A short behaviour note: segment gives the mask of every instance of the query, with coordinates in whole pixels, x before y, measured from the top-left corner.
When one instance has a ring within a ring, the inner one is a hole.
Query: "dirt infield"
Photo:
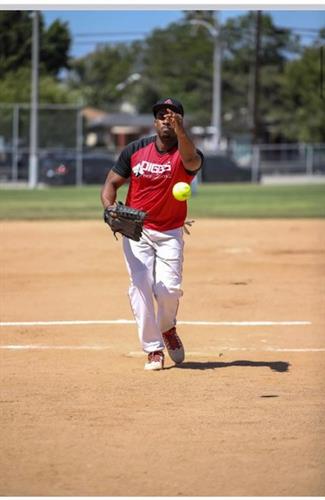
[[[325,496],[325,323],[324,304],[325,222],[320,220],[197,220],[190,236],[185,236],[184,294],[179,311],[179,320],[191,322],[178,327],[187,351],[186,363],[177,368],[167,358],[167,369],[161,372],[145,372],[134,324],[3,324],[10,322],[132,320],[127,295],[128,280],[121,251],[121,241],[117,242],[101,222],[9,222],[1,224],[0,411],[0,494],[6,496]]]

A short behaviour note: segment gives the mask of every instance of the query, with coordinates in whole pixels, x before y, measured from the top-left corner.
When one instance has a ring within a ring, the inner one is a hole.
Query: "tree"
[[[281,87],[281,99],[282,105],[281,109],[274,113],[275,131],[293,141],[312,142],[325,142],[325,97],[321,92],[321,56],[320,47],[325,39],[325,29],[319,33],[319,40],[315,42],[313,47],[305,48],[301,58],[294,60],[288,62],[280,81]]]
[[[183,11],[184,17],[185,22],[189,22],[192,20],[199,20],[208,22],[213,24],[214,22],[214,11],[208,10],[210,11],[204,10],[194,10],[190,11]]]
[[[89,105],[98,106],[105,108],[111,107],[120,101],[121,94],[116,87],[134,71],[133,67],[136,56],[135,46],[120,43],[114,46],[107,45],[100,47],[94,52],[84,57],[73,61],[72,66],[72,71],[68,80],[69,86],[73,89],[78,87],[81,91],[84,99]]]
[[[185,106],[186,112],[196,123],[208,125],[211,119],[212,95],[212,62],[213,44],[209,33],[199,32],[192,27],[186,20],[180,23],[173,23],[163,30],[159,29],[153,31],[145,41],[143,48],[143,85],[139,103],[141,111],[151,109],[152,101],[147,89],[155,90],[157,97],[174,96],[181,100]]]
[[[0,135],[10,141],[12,137],[13,107],[1,104],[6,103],[30,103],[31,72],[30,68],[22,67],[16,71],[8,72],[3,79],[0,80]],[[45,146],[62,144],[69,146],[75,143],[75,138],[76,110],[50,110],[41,108],[39,111],[39,139],[41,147]],[[79,90],[72,90],[68,88],[65,82],[58,82],[52,75],[41,75],[40,80],[40,103],[63,104],[70,104],[74,105],[81,104],[81,96]],[[28,145],[29,141],[29,129],[30,121],[29,108],[22,106],[19,110],[19,132],[21,144]]]
[[[0,79],[8,72],[17,70],[30,62],[31,54],[31,46],[32,26],[31,13],[26,11],[0,11]]]
[[[41,34],[40,53],[40,61],[46,73],[56,76],[63,69],[70,69],[69,53],[71,42],[71,35],[67,23],[63,23],[57,20],[55,20],[46,31],[43,27]]]
[[[102,107],[109,110],[117,109],[123,99],[135,105],[139,112],[150,113],[153,102],[164,96],[173,95],[183,101],[186,107],[187,114],[193,114],[194,118],[205,124],[209,124],[211,117],[212,57],[213,44],[209,38],[209,34],[199,34],[185,21],[181,23],[173,23],[165,29],[154,30],[144,41],[139,41],[129,44],[121,44],[99,47],[95,52],[73,62],[69,80],[70,88],[81,88],[85,100],[88,104]],[[126,85],[124,91],[119,91],[116,86],[127,79],[132,73],[141,73],[141,80]]]
[[[250,12],[246,15],[228,20],[222,28],[222,38],[224,47],[223,66],[223,109],[225,113],[223,128],[230,135],[243,132],[250,133],[253,127],[252,117],[253,105],[253,76],[255,56],[255,12]],[[272,123],[274,110],[281,108],[282,104],[280,93],[280,79],[287,62],[288,53],[298,53],[299,49],[298,38],[293,35],[289,29],[278,29],[274,26],[271,16],[262,13],[261,20],[261,45],[259,59],[260,94],[259,99],[259,111],[261,130],[260,139],[266,141],[273,134]]]
[[[189,21],[196,19],[214,24],[214,11],[185,11],[183,21],[170,24],[166,29],[156,29],[143,41],[127,45],[107,46],[100,48],[94,53],[74,62],[74,78],[70,80],[71,89],[80,86],[87,103],[113,110],[122,98],[134,104],[139,112],[150,112],[152,103],[163,96],[175,96],[184,102],[187,116],[191,116],[193,123],[205,126],[211,124],[213,68],[213,39],[208,30],[200,26],[192,26]],[[222,83],[222,129],[228,136],[243,132],[249,135],[252,130],[253,74],[255,55],[255,13],[251,12],[243,16],[228,20],[221,30],[221,37],[223,48]],[[260,64],[260,111],[263,139],[266,140],[273,132],[274,111],[281,108],[280,78],[286,64],[289,51],[297,51],[299,47],[296,39],[288,29],[277,30],[270,15],[262,15],[262,26]],[[134,72],[141,73],[141,79],[129,85],[119,94],[115,86]]]
[[[31,62],[32,22],[32,12],[26,11],[0,11],[0,78],[3,78],[6,73],[14,71],[26,66],[30,66]],[[40,66],[42,71],[57,76],[61,69],[69,67],[69,52],[71,41],[71,36],[66,23],[62,23],[58,20],[53,22],[46,30],[43,18],[40,14]]]
[[[31,87],[31,72],[30,68],[22,67],[16,71],[8,72],[0,81],[0,90],[1,102],[8,103],[27,103],[30,101]],[[58,82],[53,76],[44,74],[40,78],[40,102],[42,103],[71,104],[81,102],[81,95],[80,90],[75,89],[74,91],[68,88],[66,82]]]

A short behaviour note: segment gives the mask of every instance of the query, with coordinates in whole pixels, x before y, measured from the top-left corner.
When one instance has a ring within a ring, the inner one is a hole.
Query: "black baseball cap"
[[[156,117],[158,111],[169,108],[170,109],[176,113],[181,114],[183,117],[184,113],[184,109],[182,105],[178,100],[171,98],[167,98],[158,101],[153,105],[152,110],[155,117]]]

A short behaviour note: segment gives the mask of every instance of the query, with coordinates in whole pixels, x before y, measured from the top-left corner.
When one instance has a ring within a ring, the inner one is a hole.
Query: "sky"
[[[95,10],[46,10],[42,11],[47,26],[57,19],[67,22],[73,37],[73,41],[70,54],[74,57],[81,57],[94,50],[97,43],[103,42],[110,43],[119,41],[124,42],[142,38],[155,28],[165,28],[169,23],[180,21],[183,17],[183,10],[177,10]],[[303,44],[312,43],[315,33],[311,31],[325,27],[325,6],[323,10],[262,10],[271,14],[275,24],[280,27],[287,27],[301,30],[296,32],[303,36]],[[230,17],[235,17],[245,14],[248,10],[219,10],[219,19],[222,25]]]

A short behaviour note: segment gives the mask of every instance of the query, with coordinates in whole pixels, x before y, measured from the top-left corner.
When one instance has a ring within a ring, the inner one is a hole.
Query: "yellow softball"
[[[191,196],[191,188],[189,184],[184,182],[177,182],[173,187],[172,192],[175,199],[179,201],[183,201],[188,200]]]

